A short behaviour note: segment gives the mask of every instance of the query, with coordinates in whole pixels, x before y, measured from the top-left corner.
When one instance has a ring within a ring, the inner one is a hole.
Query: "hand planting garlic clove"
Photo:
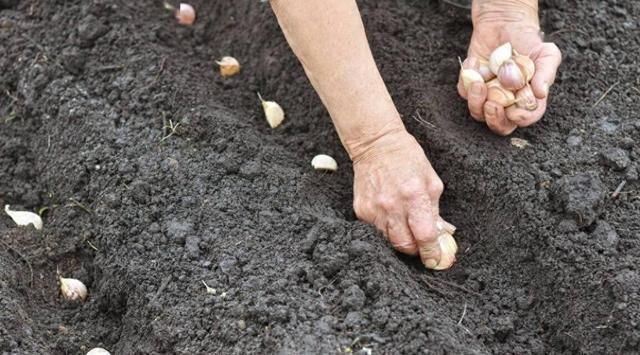
[[[263,99],[259,92],[258,94],[259,98],[265,114],[266,119],[269,124],[271,128],[275,128],[279,126],[283,121],[285,117],[285,113],[279,104],[274,101],[267,101]]]
[[[531,86],[527,84],[527,85],[515,93],[515,103],[517,107],[531,111],[536,110],[538,105],[537,100],[532,90]]]
[[[110,353],[106,350],[102,348],[94,348],[85,354],[88,355],[110,355]]]
[[[27,226],[31,224],[38,230],[42,230],[43,224],[41,217],[37,214],[32,212],[26,211],[14,211],[10,210],[10,205],[5,205],[5,211],[13,220],[17,225],[22,226]]]
[[[519,67],[514,60],[508,59],[500,66],[497,77],[501,85],[506,89],[512,91],[516,91],[524,87],[527,83],[523,74]]]
[[[220,59],[222,60],[216,62],[219,66],[220,74],[224,77],[229,77],[239,73],[240,69],[240,64],[236,58],[228,56],[225,56]]]
[[[83,301],[87,298],[88,291],[85,285],[80,281],[76,279],[68,278],[64,278],[59,275],[60,290],[64,298],[69,301]]]
[[[506,61],[512,57],[512,48],[511,43],[507,42],[494,50],[491,54],[489,60],[489,68],[493,74],[498,75],[501,65]]]
[[[323,154],[319,154],[314,157],[311,162],[312,167],[316,170],[336,171],[338,167],[336,161],[332,157]]]

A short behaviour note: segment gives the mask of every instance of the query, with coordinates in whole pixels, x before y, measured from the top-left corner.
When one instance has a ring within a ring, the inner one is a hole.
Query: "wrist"
[[[354,165],[360,162],[372,159],[372,158],[387,154],[392,154],[405,144],[407,138],[413,138],[406,130],[402,121],[399,119],[391,121],[379,131],[350,141],[345,141],[345,146]]]
[[[394,141],[394,137],[405,134],[408,134],[399,116],[391,119],[376,129],[370,129],[366,132],[357,135],[353,135],[348,138],[343,139],[343,144],[349,156],[354,163],[361,160],[366,156],[370,155],[375,151],[379,152],[384,148]]]
[[[503,27],[512,24],[520,26],[526,26],[539,28],[538,4],[538,0],[474,0],[472,4],[472,19],[474,27],[479,26]]]

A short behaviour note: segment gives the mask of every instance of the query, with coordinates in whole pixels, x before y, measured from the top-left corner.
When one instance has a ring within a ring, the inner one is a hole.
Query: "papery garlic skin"
[[[175,16],[179,24],[184,25],[191,26],[194,22],[196,17],[195,10],[191,5],[184,3],[180,3],[178,10],[175,12]]]
[[[458,248],[457,244],[455,240],[451,234],[445,232],[438,236],[438,242],[440,249],[440,261],[434,270],[443,270],[448,269],[455,263],[456,259],[456,255]]]
[[[5,205],[4,211],[10,216],[17,225],[22,226],[27,226],[31,224],[38,230],[42,230],[43,226],[43,222],[41,218],[38,214],[32,212],[26,211],[14,211],[10,210],[10,205]]]
[[[494,50],[491,54],[489,60],[489,67],[492,72],[497,76],[500,67],[505,61],[511,58],[512,54],[512,48],[511,43],[507,42]]]
[[[498,73],[498,79],[501,85],[507,90],[516,91],[520,89],[526,85],[526,82],[522,72],[521,73],[520,67],[511,59],[507,59],[500,67]]]
[[[530,85],[526,85],[525,87],[516,92],[515,97],[516,102],[515,103],[517,107],[525,109],[531,111],[536,110],[538,106],[537,99],[534,94]]]
[[[112,355],[108,351],[102,348],[94,348],[85,354],[88,355]]]
[[[492,84],[494,85],[488,85],[487,98],[490,101],[496,102],[503,107],[507,107],[512,105],[515,101],[515,96],[513,92],[506,89],[500,85]]]
[[[283,110],[279,104],[274,101],[269,101],[263,100],[260,94],[258,93],[259,98],[265,114],[266,119],[271,128],[275,128],[279,126],[284,120],[285,114]]]
[[[229,77],[234,75],[240,72],[240,68],[241,68],[240,64],[236,58],[228,56],[224,56],[226,57],[222,57],[220,61],[216,61],[220,68],[220,74],[224,77]]]
[[[60,285],[60,289],[63,296],[66,300],[73,301],[84,301],[88,295],[88,291],[85,285],[80,281],[76,279],[59,277]]]
[[[487,81],[491,80],[497,76],[491,71],[488,61],[481,58],[481,59],[478,60],[478,71],[482,77],[484,81]]]
[[[474,82],[484,82],[484,79],[480,73],[472,69],[462,69],[460,74],[463,84],[463,86],[465,90],[469,90],[469,89]]]
[[[533,60],[529,57],[525,55],[518,54],[516,53],[513,57],[513,61],[517,64],[521,71],[524,77],[525,82],[530,82],[535,74],[535,64]]]
[[[319,154],[314,157],[311,162],[312,167],[317,170],[321,170],[336,171],[338,167],[337,162],[331,157],[327,155],[323,154]]]

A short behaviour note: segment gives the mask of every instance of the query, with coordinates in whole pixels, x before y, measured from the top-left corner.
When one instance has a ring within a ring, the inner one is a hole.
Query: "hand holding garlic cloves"
[[[539,27],[537,2],[522,1],[509,6],[503,6],[499,3],[488,3],[473,2],[472,17],[474,29],[466,58],[463,63],[458,82],[458,94],[467,100],[470,115],[477,121],[486,123],[491,130],[500,135],[508,135],[519,127],[526,127],[540,120],[546,110],[549,88],[554,82],[556,73],[561,61],[561,52],[555,44],[543,41]],[[476,72],[484,80],[478,81],[478,75],[469,73]]]

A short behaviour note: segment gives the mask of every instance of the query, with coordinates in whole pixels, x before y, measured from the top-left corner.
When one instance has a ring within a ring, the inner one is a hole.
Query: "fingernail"
[[[425,267],[431,269],[435,269],[438,265],[438,261],[434,259],[426,259],[424,263]]]
[[[470,89],[470,94],[476,96],[477,96],[481,95],[482,91],[482,84],[480,83],[473,83]]]

